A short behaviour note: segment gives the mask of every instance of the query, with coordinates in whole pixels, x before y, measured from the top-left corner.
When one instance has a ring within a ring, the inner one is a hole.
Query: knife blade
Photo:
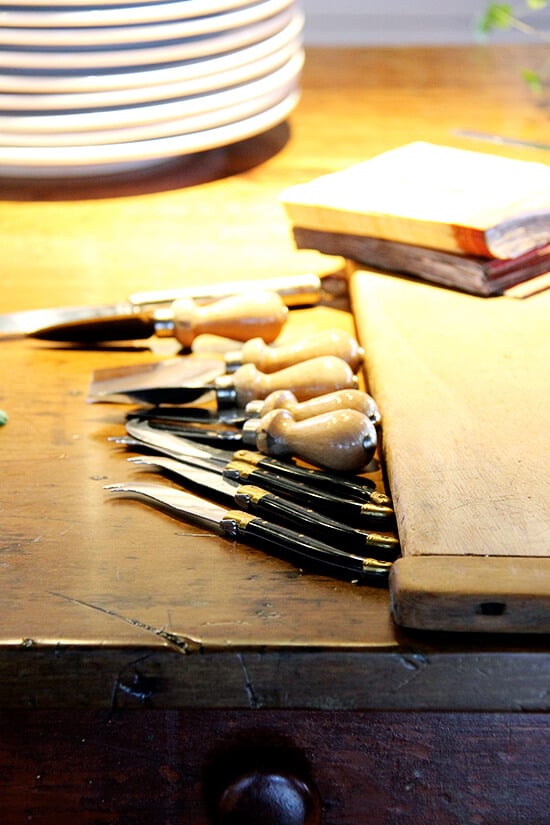
[[[207,491],[209,497],[214,493],[220,497],[223,503],[231,504],[275,523],[279,523],[336,547],[346,547],[365,557],[370,557],[374,554],[379,559],[394,561],[400,553],[399,541],[393,536],[375,532],[361,531],[323,515],[294,501],[289,500],[254,485],[242,485],[235,481],[229,481],[225,478],[223,468],[213,466],[208,469],[186,465],[179,461],[165,456],[137,456],[127,460],[134,465],[151,467],[164,470],[184,485],[191,483]]]
[[[81,320],[127,315],[144,310],[168,306],[180,298],[191,299],[200,304],[206,304],[216,300],[256,289],[279,293],[287,307],[317,304],[322,293],[321,280],[317,275],[308,274],[255,281],[231,281],[208,285],[199,285],[168,290],[145,291],[132,293],[126,301],[96,306],[70,306],[32,309],[0,314],[0,340],[25,336],[41,328]]]
[[[46,326],[29,333],[32,338],[51,341],[86,344],[149,338],[155,335],[159,337],[174,337],[185,348],[189,348],[196,337],[202,334],[216,335],[240,341],[246,341],[255,336],[270,344],[279,335],[288,317],[288,309],[279,295],[274,292],[257,291],[227,297],[203,306],[197,304],[191,299],[182,298],[172,304],[170,308],[166,308],[81,320]]]
[[[277,472],[282,463],[256,464],[238,459],[229,452],[211,448],[201,448],[169,433],[160,432],[142,426],[142,421],[134,427],[133,422],[127,422],[127,432],[138,441],[184,463],[208,469],[222,467],[226,478],[259,486],[271,492],[296,501],[355,527],[379,525],[393,526],[394,512],[389,503],[381,503],[382,496],[370,488],[359,491],[352,480],[338,476],[331,476],[321,471],[313,471],[316,475],[310,474],[295,465],[289,464],[286,471]],[[324,489],[320,486],[325,475]],[[353,489],[354,498],[350,497]]]
[[[269,374],[262,373],[252,364],[245,364],[233,373],[221,375],[208,382],[182,386],[177,384],[145,388],[129,388],[124,391],[124,397],[128,400],[154,404],[166,403],[171,404],[192,402],[213,392],[219,408],[237,407],[244,408],[251,400],[264,398],[277,389],[290,389],[300,401],[340,389],[356,388],[358,381],[348,363],[335,356],[321,356]],[[112,384],[102,387],[100,378],[93,376],[88,395],[88,401],[103,401],[120,400],[120,393],[116,393],[113,399]]]
[[[183,490],[153,483],[123,483],[105,485],[109,492],[134,496],[194,525],[230,540],[246,543],[284,557],[299,566],[303,564],[331,575],[353,580],[359,583],[386,585],[392,563],[363,557],[343,551],[280,525],[276,525],[245,512],[237,510],[229,510]]]

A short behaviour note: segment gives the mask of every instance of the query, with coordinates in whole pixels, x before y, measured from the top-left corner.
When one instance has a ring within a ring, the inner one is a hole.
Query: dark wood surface
[[[124,407],[85,403],[90,374],[95,368],[150,361],[150,349],[113,347],[110,351],[81,350],[29,340],[2,341],[1,403],[10,420],[0,431],[3,473],[1,496],[2,617],[0,647],[0,695],[4,706],[107,705],[115,692],[128,697],[122,673],[138,679],[142,667],[161,706],[202,706],[335,707],[412,706],[513,708],[518,702],[541,710],[548,704],[539,688],[550,668],[544,640],[411,636],[395,630],[390,617],[387,592],[297,571],[288,563],[211,536],[131,501],[107,500],[103,485],[137,473],[125,465],[125,452],[106,441],[123,430]],[[315,271],[320,274],[339,272],[342,261],[296,250],[276,195],[284,186],[343,166],[407,140],[420,137],[488,150],[489,146],[457,137],[453,130],[470,127],[532,140],[543,135],[548,115],[531,100],[518,74],[522,50],[477,48],[469,50],[312,50],[306,66],[302,102],[289,122],[243,144],[176,162],[133,179],[87,181],[3,181],[0,207],[3,283],[2,310],[121,300],[138,289]],[[353,319],[332,299],[329,306],[294,311],[285,335],[292,337],[327,325],[353,329]],[[511,678],[494,682],[488,692],[467,688],[483,659],[494,675],[503,668]],[[414,672],[416,688],[387,691],[387,678],[396,669],[404,686]],[[497,148],[510,154],[541,158],[541,151]],[[455,666],[465,675],[449,689],[449,680]]]
[[[0,760],[3,821],[18,825],[31,821],[41,824],[78,822],[87,825],[181,825],[213,825],[220,791],[233,776],[263,769],[299,776],[322,798],[322,825],[402,825],[484,823],[499,825],[545,825],[549,822],[546,766],[550,763],[549,714],[466,714],[362,712],[343,715],[300,711],[254,712],[210,711],[164,712],[142,709],[136,719],[136,711],[93,713],[20,711],[0,715]]]

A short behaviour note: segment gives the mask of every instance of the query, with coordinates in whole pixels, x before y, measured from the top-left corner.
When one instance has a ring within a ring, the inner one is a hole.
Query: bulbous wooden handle
[[[288,316],[288,309],[283,300],[276,292],[258,292],[235,295],[204,305],[197,305],[192,299],[180,299],[172,304],[173,334],[184,347],[190,347],[194,338],[201,334],[217,335],[240,341],[246,341],[257,336],[266,342],[272,342],[279,334]]]
[[[298,400],[302,401],[340,389],[357,387],[357,379],[348,363],[334,356],[325,356],[308,360],[271,374],[262,373],[252,364],[245,364],[231,375],[231,384],[236,395],[236,404],[243,408],[254,399],[264,399],[271,393],[280,389],[290,389]],[[219,381],[220,386],[225,381]]]
[[[233,365],[251,363],[264,373],[270,373],[318,356],[331,355],[340,358],[349,364],[354,373],[361,367],[364,352],[354,337],[340,330],[326,330],[313,335],[305,339],[288,344],[269,347],[261,337],[248,340],[239,352],[226,354],[226,362],[230,370]]]
[[[257,449],[267,455],[276,456],[293,455],[322,468],[345,472],[359,472],[370,462],[373,457],[377,444],[376,428],[367,416],[355,410],[345,409],[327,413],[297,422],[287,410],[273,410],[260,419],[250,419],[243,425],[243,443],[249,443],[253,440]]]
[[[283,774],[257,771],[248,773],[231,783],[222,794],[218,803],[218,825],[321,825],[321,807],[316,790],[301,779]]]
[[[266,399],[249,402],[246,408],[247,414],[260,417],[275,409],[287,409],[296,422],[328,412],[332,412],[341,409],[354,409],[368,416],[373,423],[379,425],[381,417],[375,401],[368,393],[355,389],[344,389],[313,398],[303,402],[298,402],[295,395],[289,390],[282,390],[271,393]]]

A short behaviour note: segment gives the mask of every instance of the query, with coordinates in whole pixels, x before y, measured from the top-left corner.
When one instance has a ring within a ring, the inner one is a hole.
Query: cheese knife
[[[263,456],[258,460],[256,454],[240,451],[234,454],[210,447],[200,447],[177,436],[143,427],[141,421],[135,428],[132,422],[127,422],[128,433],[141,443],[179,461],[206,469],[221,469],[227,479],[259,486],[269,491],[289,498],[355,527],[367,526],[394,525],[394,512],[388,498],[371,487],[363,486],[360,481],[322,471],[299,467],[291,463],[286,464],[280,461],[268,460]]]
[[[377,432],[375,426],[366,415],[355,410],[338,410],[296,422],[286,409],[274,409],[260,419],[250,419],[244,422],[241,430],[211,430],[190,424],[180,428],[180,434],[208,443],[238,444],[246,448],[251,447],[274,457],[288,457],[295,456],[314,466],[332,471],[349,473],[362,471],[372,461],[377,445]]]
[[[197,406],[147,407],[132,411],[129,416],[149,421],[155,427],[170,430],[176,433],[188,422],[242,426],[248,418],[262,417],[273,409],[288,409],[295,421],[304,420],[326,412],[335,411],[339,409],[356,409],[369,417],[377,427],[381,422],[381,414],[375,401],[368,393],[357,389],[340,390],[310,399],[300,403],[290,390],[281,390],[273,392],[263,400],[251,401],[244,410],[238,410],[216,413],[204,407]]]
[[[288,317],[288,308],[276,292],[257,291],[227,297],[202,306],[188,298],[177,299],[169,308],[149,309],[111,316],[84,319],[46,326],[29,333],[31,337],[43,340],[71,343],[87,344],[151,338],[154,334],[158,337],[173,337],[185,348],[190,348],[193,341],[198,335],[207,334],[216,335],[240,341],[246,341],[256,336],[269,344],[279,335]]]
[[[96,376],[92,379],[88,396],[89,401],[127,400],[155,404],[166,403],[171,404],[192,402],[213,392],[219,408],[237,407],[244,408],[251,400],[265,398],[277,389],[290,389],[300,401],[341,389],[356,388],[358,381],[348,363],[338,357],[327,355],[305,361],[270,374],[261,373],[253,364],[245,364],[232,373],[224,373],[207,382],[182,386],[178,384],[127,389],[122,393],[112,392],[113,383]]]
[[[312,509],[273,493],[255,485],[241,484],[237,481],[229,481],[224,477],[223,468],[212,467],[208,469],[191,466],[165,456],[140,456],[128,458],[129,462],[135,465],[151,467],[165,471],[183,485],[191,484],[205,490],[210,498],[213,494],[225,504],[236,504],[238,508],[252,513],[275,523],[279,523],[336,547],[346,547],[362,556],[373,556],[387,560],[394,560],[400,553],[399,542],[395,536],[379,533],[359,530],[322,514]]]
[[[111,492],[136,497],[194,525],[231,540],[246,543],[282,556],[300,567],[304,565],[314,570],[360,583],[386,585],[392,562],[367,558],[343,551],[278,524],[274,524],[247,512],[227,509],[185,491],[160,484],[141,482],[107,484],[105,489]]]
[[[322,292],[321,281],[314,273],[255,281],[233,281],[164,290],[135,292],[125,301],[96,306],[70,306],[33,309],[0,314],[0,340],[26,336],[42,328],[75,321],[97,319],[128,315],[162,307],[168,307],[176,300],[184,298],[193,300],[198,304],[206,304],[218,299],[257,290],[276,292],[281,296],[286,306],[306,306],[318,303]]]
[[[257,452],[244,449],[234,451],[201,444],[153,427],[147,422],[129,418],[126,424],[127,437],[116,437],[109,439],[130,446],[139,446],[146,447],[185,462],[189,458],[203,459],[209,466],[213,463],[223,467],[232,460],[239,460],[321,491],[344,496],[360,502],[370,501],[376,504],[391,507],[391,501],[389,497],[377,491],[375,483],[368,477],[346,474],[335,474],[328,471],[310,468],[298,465],[292,460],[287,458],[283,460]]]

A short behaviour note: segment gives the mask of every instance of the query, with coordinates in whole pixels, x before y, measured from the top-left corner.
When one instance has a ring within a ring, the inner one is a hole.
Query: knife
[[[377,427],[381,422],[381,414],[373,398],[364,391],[349,389],[325,394],[300,403],[290,390],[281,390],[273,392],[263,400],[251,401],[244,410],[225,411],[218,414],[204,407],[183,405],[170,407],[147,407],[131,411],[127,417],[149,421],[152,426],[177,433],[188,422],[229,425],[241,427],[248,418],[261,417],[273,409],[288,409],[295,420],[304,420],[319,414],[340,409],[356,409],[369,417]]]
[[[245,342],[240,350],[227,352],[224,357],[227,371],[233,371],[244,363],[252,363],[263,372],[270,373],[318,356],[331,355],[338,357],[347,362],[356,374],[363,361],[364,351],[355,338],[341,330],[332,329],[321,331],[287,344],[276,346],[268,346],[265,340],[260,337],[251,338]]]
[[[394,526],[394,513],[387,498],[371,488],[361,489],[358,482],[314,470],[310,473],[292,464],[288,465],[286,471],[279,472],[282,462],[266,464],[262,461],[253,463],[221,450],[203,449],[176,436],[152,430],[146,434],[141,425],[135,430],[129,421],[127,425],[129,434],[134,436],[139,446],[141,434],[141,443],[179,461],[206,469],[222,469],[225,478],[243,483],[253,484],[317,510],[354,527],[381,525]],[[354,490],[352,499],[349,490]],[[324,488],[321,480],[324,475]]]
[[[239,508],[276,523],[280,523],[314,538],[317,538],[332,546],[349,548],[360,555],[369,557],[373,554],[385,560],[394,560],[400,553],[399,542],[394,536],[358,530],[319,513],[294,501],[289,500],[254,485],[241,485],[234,481],[230,482],[223,476],[223,469],[212,466],[209,470],[185,464],[179,461],[163,456],[139,456],[128,458],[129,463],[165,470],[183,484],[190,483],[208,491],[209,498],[212,493],[218,495],[223,503],[236,504]]]
[[[386,585],[392,562],[380,561],[345,552],[282,526],[273,524],[243,511],[229,510],[185,491],[159,484],[142,482],[138,483],[121,483],[106,485],[105,489],[111,492],[134,496],[146,502],[167,511],[178,518],[183,518],[190,523],[231,540],[252,544],[260,549],[265,549],[290,560],[299,566],[304,565],[328,574],[353,580],[359,583]]]
[[[202,367],[205,373],[204,382],[216,375],[227,374],[229,364],[220,355],[215,358],[193,353],[188,355],[165,359],[144,365],[130,365],[96,370],[92,376],[91,396],[107,393],[111,396],[125,397],[128,392],[149,389],[159,390],[163,387],[183,386],[200,377]],[[251,339],[244,347],[240,359],[243,363],[251,363],[264,373],[271,373],[321,355],[330,355],[338,357],[347,362],[354,373],[358,371],[362,350],[354,338],[339,331],[329,331],[320,333],[314,338],[315,348],[310,347],[310,339],[279,346],[269,346],[260,338]],[[181,410],[180,420],[195,420],[201,415],[188,408]],[[369,405],[340,401],[336,398],[332,404],[360,409]],[[231,360],[231,372],[236,364],[235,353]],[[252,350],[246,349],[249,342],[256,343]],[[271,355],[265,359],[260,353],[268,351]],[[272,408],[284,404],[272,404]],[[370,407],[375,406],[371,398]],[[307,412],[300,417],[308,417]]]
[[[257,452],[245,450],[232,451],[199,444],[165,431],[155,429],[146,422],[130,419],[126,423],[126,430],[132,440],[130,445],[125,438],[116,437],[109,439],[130,446],[143,445],[184,462],[189,458],[203,459],[207,464],[207,468],[212,463],[224,466],[232,460],[239,460],[322,491],[362,502],[369,501],[376,504],[391,508],[391,498],[376,490],[375,482],[365,477],[336,474],[300,466],[287,459],[283,461]]]
[[[174,301],[182,298],[191,299],[197,303],[202,304],[230,296],[259,289],[278,293],[288,307],[309,305],[318,303],[322,291],[320,278],[312,273],[257,281],[234,281],[208,285],[202,285],[162,291],[136,292],[129,296],[128,301],[98,306],[70,306],[51,308],[43,308],[0,314],[0,339],[24,336],[44,327],[80,320],[118,316],[171,305]]]
[[[240,431],[235,429],[210,429],[190,423],[186,425],[168,425],[165,429],[175,434],[207,444],[212,443],[224,446],[235,446],[252,447],[267,455],[288,457],[295,456],[316,467],[341,472],[360,472],[372,461],[377,445],[377,434],[375,426],[369,418],[356,410],[340,409],[296,422],[290,412],[284,409],[274,409],[260,419],[249,419],[244,422]]]
[[[126,389],[123,395],[111,392],[112,382],[107,382],[103,388],[101,379],[93,378],[88,395],[88,401],[104,401],[119,400],[123,397],[127,400],[155,404],[166,403],[171,404],[192,402],[213,391],[219,408],[238,407],[244,408],[250,400],[264,398],[276,390],[290,388],[300,401],[341,389],[356,388],[358,381],[348,363],[335,356],[321,356],[270,374],[261,373],[253,364],[245,364],[230,374],[226,373],[207,382],[184,386],[178,384],[131,389]]]
[[[240,341],[246,341],[254,337],[269,343],[279,335],[288,317],[288,308],[277,293],[256,291],[227,297],[203,306],[188,298],[178,299],[169,308],[135,311],[115,316],[81,320],[46,326],[29,333],[31,337],[43,340],[71,343],[89,344],[110,341],[122,341],[149,338],[154,335],[158,337],[174,337],[185,348],[190,348],[193,341],[198,335],[207,334],[216,335]]]
[[[295,421],[304,420],[308,418],[339,409],[354,409],[368,416],[375,425],[379,425],[381,421],[381,415],[375,400],[366,392],[356,389],[349,389],[337,391],[313,398],[300,403],[290,390],[282,390],[271,393],[265,400],[253,400],[246,406],[245,411],[248,417],[262,417],[273,409],[288,409]]]

